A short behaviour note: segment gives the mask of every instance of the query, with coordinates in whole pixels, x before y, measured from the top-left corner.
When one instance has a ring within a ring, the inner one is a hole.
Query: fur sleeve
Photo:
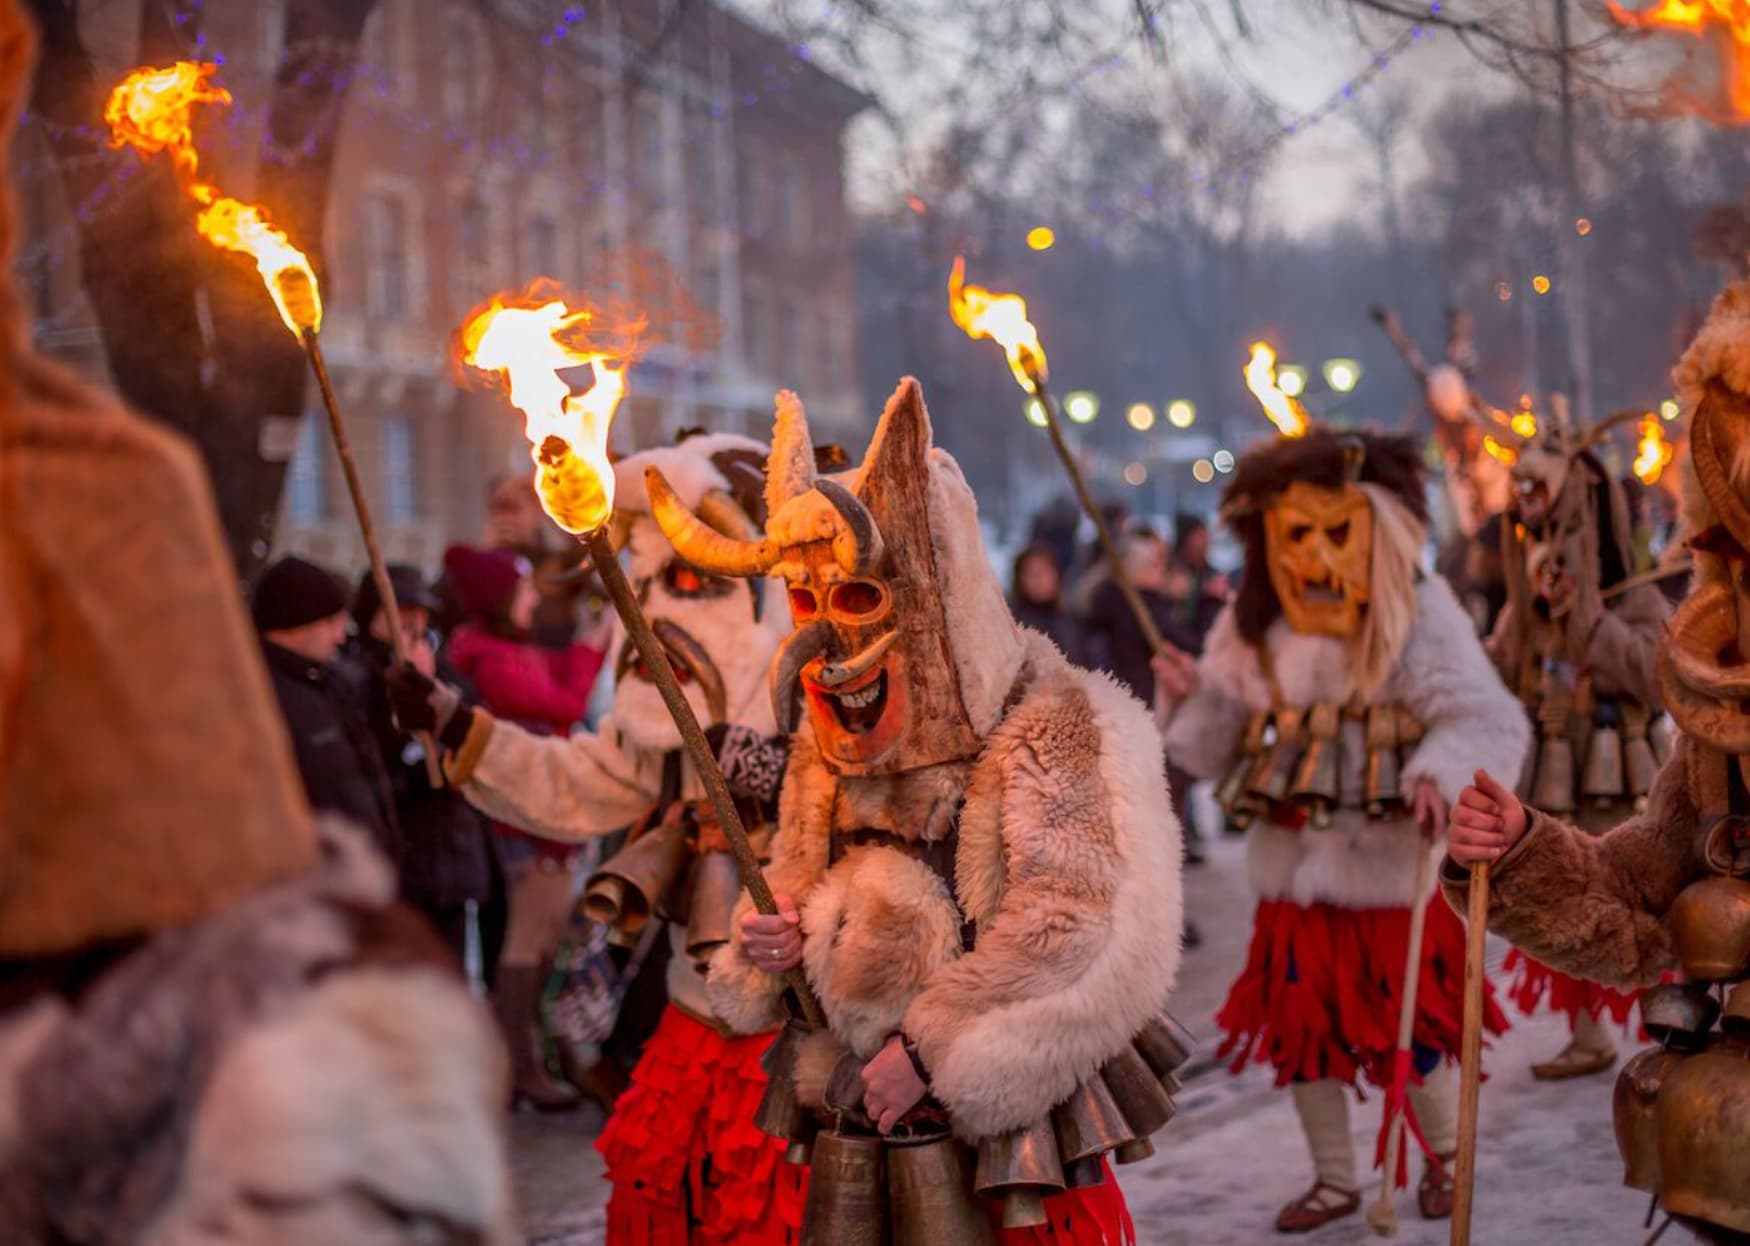
[[[1663,919],[1677,895],[1697,874],[1691,844],[1698,816],[1688,787],[1687,745],[1681,741],[1654,786],[1647,810],[1599,838],[1530,808],[1527,835],[1491,870],[1490,927],[1530,954],[1564,972],[1616,986],[1634,987],[1653,983],[1675,963]],[[1468,874],[1449,859],[1443,864],[1441,882],[1454,911],[1464,913],[1468,899]]]
[[[1201,779],[1220,778],[1233,760],[1249,714],[1253,696],[1262,690],[1255,651],[1239,637],[1231,606],[1224,607],[1210,631],[1204,654],[1198,661],[1198,688],[1173,710],[1164,735],[1165,753],[1180,767]]]
[[[1106,678],[1068,671],[1022,705],[994,732],[979,771],[995,777],[981,792],[996,810],[965,808],[962,826],[990,821],[1000,839],[987,854],[962,839],[961,854],[987,855],[1003,863],[995,885],[974,888],[975,948],[932,975],[905,1015],[904,1027],[930,1074],[932,1093],[948,1107],[959,1134],[973,1140],[1037,1121],[1115,1054],[1165,1000],[1177,970],[1182,912],[1179,872],[1180,832],[1166,795],[1158,737],[1142,707]]]
[[[805,725],[792,741],[788,767],[779,800],[778,828],[772,840],[771,859],[764,873],[775,896],[788,896],[800,911],[826,872],[835,780],[820,759],[811,728]],[[755,966],[743,950],[740,933],[742,919],[753,911],[751,898],[743,892],[730,925],[730,941],[713,954],[704,990],[715,1015],[733,1030],[746,1034],[763,1033],[784,1020],[780,979]]]
[[[1416,623],[1411,638],[1387,687],[1388,694],[1407,708],[1423,724],[1425,736],[1403,769],[1403,787],[1408,792],[1423,778],[1432,779],[1444,800],[1453,803],[1479,767],[1496,775],[1517,776],[1530,741],[1529,723],[1521,703],[1506,689],[1475,633],[1474,627],[1444,579],[1431,575],[1418,586]]]
[[[1598,693],[1627,696],[1656,711],[1663,707],[1655,671],[1657,648],[1663,636],[1669,608],[1662,593],[1652,586],[1644,586],[1626,594],[1621,604],[1600,614],[1586,651],[1585,662],[1592,669]]]
[[[658,796],[660,765],[646,764],[634,750],[620,746],[610,718],[599,733],[581,732],[568,737],[539,736],[504,720],[488,719],[489,726],[479,722],[456,760],[467,765],[452,765],[450,773],[470,802],[490,817],[541,837],[566,842],[577,842],[612,833],[643,817]],[[482,745],[475,733],[485,733]],[[486,717],[477,709],[476,720]]]

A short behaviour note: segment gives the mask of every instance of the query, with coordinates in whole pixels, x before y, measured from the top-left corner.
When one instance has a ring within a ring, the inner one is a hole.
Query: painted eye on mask
[[[1338,525],[1326,529],[1326,535],[1332,545],[1340,548],[1346,544],[1350,532],[1351,524],[1346,521]]]
[[[831,612],[841,618],[854,621],[881,613],[887,603],[887,592],[883,586],[875,582],[863,580],[855,580],[833,586],[830,592],[828,601]]]
[[[789,598],[793,617],[798,622],[806,621],[815,617],[819,612],[819,603],[815,593],[810,588],[792,587],[789,591]]]

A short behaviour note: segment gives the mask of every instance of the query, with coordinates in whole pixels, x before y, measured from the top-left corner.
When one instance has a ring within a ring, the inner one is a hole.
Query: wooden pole
[[[351,447],[314,328],[305,328],[299,337],[315,375],[329,420],[331,434],[340,460],[365,547],[373,581],[377,590],[390,639],[394,660],[397,665],[406,665],[409,661],[396,598],[380,548]],[[429,733],[421,732],[419,736],[424,754],[428,778],[434,788],[444,787],[444,781],[437,745]]]
[[[1467,950],[1464,981],[1464,1011],[1461,1050],[1461,1072],[1457,1148],[1454,1178],[1454,1199],[1449,1246],[1470,1246],[1473,1208],[1480,1080],[1481,1036],[1483,1021],[1485,954],[1490,882],[1490,863],[1479,862],[1471,866],[1467,924]]]
[[[634,591],[620,565],[605,527],[581,537],[614,606],[677,727],[694,768],[704,786],[715,817],[728,842],[744,886],[760,914],[777,915],[777,907],[716,758],[671,667],[666,648],[659,641],[639,605]],[[779,977],[795,996],[804,1020],[818,1028],[825,1018],[801,968],[793,967]]]
[[[1401,995],[1396,1049],[1399,1062],[1407,1060],[1412,1047],[1419,988],[1419,974],[1427,908],[1432,891],[1427,846],[1423,845],[1416,872],[1416,899],[1412,909],[1405,959],[1405,973]],[[1406,1129],[1407,1102],[1397,1104],[1394,1116],[1389,1123],[1383,1177],[1379,1197],[1367,1211],[1367,1221],[1376,1234],[1394,1237],[1399,1227],[1395,1204],[1395,1182]]]
[[[1115,539],[1087,485],[1085,477],[1063,435],[1060,416],[1044,382],[1030,361],[1025,367],[1036,398],[1040,402],[1053,448],[1068,474],[1082,509],[1095,526],[1098,540],[1111,577],[1123,596],[1153,654],[1159,656],[1168,652],[1169,648],[1155,623],[1152,615],[1126,571]]]

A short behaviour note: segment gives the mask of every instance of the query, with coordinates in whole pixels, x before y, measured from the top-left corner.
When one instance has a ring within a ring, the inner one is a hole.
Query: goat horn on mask
[[[714,575],[739,578],[758,577],[769,573],[778,560],[780,551],[773,542],[725,533],[683,504],[658,467],[651,466],[646,469],[646,481],[652,514],[662,531],[680,555],[695,567]],[[736,526],[751,534],[751,522],[742,514],[742,524]],[[712,509],[722,509],[708,504],[708,499],[701,502],[701,511],[708,515]]]
[[[879,528],[867,508],[849,489],[830,479],[817,480],[814,487],[833,507],[843,522],[833,539],[835,558],[846,572],[853,575],[868,575],[880,563],[884,549],[883,539]]]
[[[829,652],[835,640],[833,626],[823,618],[804,625],[790,636],[780,648],[772,666],[770,678],[771,698],[777,726],[781,733],[788,735],[797,730],[800,714],[798,687],[803,669],[813,661]]]

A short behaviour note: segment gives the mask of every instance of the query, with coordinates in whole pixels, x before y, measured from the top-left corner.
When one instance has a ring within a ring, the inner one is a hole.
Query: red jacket
[[[605,655],[601,650],[575,643],[560,652],[491,635],[471,624],[463,624],[453,631],[444,654],[457,671],[471,682],[485,707],[496,717],[511,721],[542,735],[568,735],[584,716]]]

